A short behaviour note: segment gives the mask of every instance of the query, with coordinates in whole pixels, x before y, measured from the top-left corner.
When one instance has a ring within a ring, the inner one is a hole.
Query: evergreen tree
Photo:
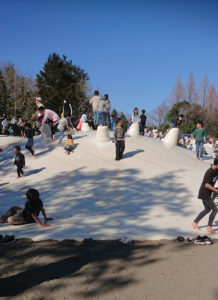
[[[7,90],[6,86],[1,70],[0,71],[0,115],[4,114],[2,113],[7,113],[7,101],[8,99],[7,94]]]
[[[116,110],[117,109],[113,109],[111,113],[111,115],[116,121],[118,117],[118,114]]]
[[[64,99],[67,99],[71,103],[73,111],[73,120],[76,121],[80,118],[80,116],[84,111],[88,116],[89,119],[91,115],[91,107],[88,102],[87,95],[87,83],[89,78],[86,72],[78,66],[72,64],[72,60],[68,60],[66,56],[60,57],[58,54],[54,53],[48,56],[48,60],[44,65],[43,70],[40,71],[40,74],[37,74],[37,84],[39,95],[41,96],[46,107],[55,111],[60,115],[62,111],[63,103]]]

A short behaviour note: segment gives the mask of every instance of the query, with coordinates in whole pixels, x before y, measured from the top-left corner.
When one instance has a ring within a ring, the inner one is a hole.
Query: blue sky
[[[218,1],[208,0],[152,0],[148,1],[144,0],[37,0],[0,0],[0,62],[12,61],[23,72],[35,75],[43,66],[49,54],[54,52],[67,55],[74,63],[79,65],[87,71],[90,77],[91,87],[109,95],[113,106],[120,111],[131,112],[134,106],[150,111],[168,97],[178,76],[185,82],[190,72],[194,73],[195,80],[198,85],[206,72],[212,84],[218,85]]]

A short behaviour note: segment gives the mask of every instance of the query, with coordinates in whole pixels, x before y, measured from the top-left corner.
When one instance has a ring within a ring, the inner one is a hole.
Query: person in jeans
[[[70,132],[69,124],[68,122],[69,116],[67,115],[63,117],[58,121],[58,126],[57,128],[60,134],[58,143],[61,144],[62,141],[64,137],[64,130],[66,126],[68,128],[66,129]]]
[[[100,99],[99,95],[99,91],[96,90],[94,93],[94,96],[90,99],[89,103],[92,105],[94,116],[94,125],[96,128],[99,124],[99,111],[98,107]]]
[[[106,124],[106,115],[107,111],[106,102],[104,99],[104,97],[101,99],[100,100],[98,106],[99,113],[100,115],[100,120],[101,118],[100,123],[103,126],[107,125]]]
[[[198,198],[202,200],[204,206],[204,210],[200,213],[194,221],[193,220],[192,226],[195,230],[200,231],[200,229],[198,226],[199,221],[211,211],[211,213],[209,217],[209,220],[207,230],[209,233],[214,234],[217,232],[213,230],[212,225],[218,210],[216,205],[214,202],[215,198],[213,194],[214,192],[215,196],[218,192],[218,189],[214,187],[218,177],[218,158],[215,158],[214,161],[213,165],[207,170],[204,176],[203,181],[200,188]]]
[[[65,153],[69,155],[73,150],[74,148],[74,144],[73,139],[71,134],[68,134],[67,139],[67,143],[66,141],[65,146],[64,148],[66,152]]]
[[[111,106],[108,94],[105,94],[103,98],[104,99],[106,108],[104,113],[105,121],[109,128],[110,130],[111,125],[111,121],[110,114]]]
[[[197,123],[197,127],[194,132],[193,135],[195,137],[196,141],[196,158],[202,160],[203,160],[203,144],[207,137],[206,130],[207,129],[203,128],[203,122],[199,121]]]
[[[114,131],[114,141],[116,148],[116,156],[115,160],[118,161],[122,159],[123,158],[123,154],[125,149],[125,131],[123,127],[122,126],[122,120],[119,120],[116,127]]]
[[[25,166],[25,156],[21,153],[21,149],[19,145],[14,147],[14,151],[16,155],[15,156],[14,165],[18,166],[17,167],[17,174],[18,174],[17,178],[19,178],[23,176],[24,174],[23,170],[22,170]]]

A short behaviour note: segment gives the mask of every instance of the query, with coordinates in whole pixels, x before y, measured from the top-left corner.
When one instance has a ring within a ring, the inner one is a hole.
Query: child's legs
[[[14,206],[10,208],[2,217],[2,218],[6,218],[6,219],[10,217],[15,215],[16,214],[20,215],[21,214],[22,214],[23,209],[21,207],[17,206]]]
[[[69,153],[73,150],[73,147],[70,145],[68,145],[63,148]]]
[[[201,142],[199,142],[199,146],[200,158],[204,157],[203,156],[203,141]]]
[[[115,145],[116,147],[116,156],[115,160],[120,160],[120,144],[118,140]]]
[[[24,218],[22,217],[24,216],[12,216],[7,219],[7,220],[9,224],[14,225],[19,225],[26,224],[26,222]]]
[[[200,142],[196,141],[196,157],[199,158],[199,143]]]
[[[121,153],[121,157],[122,159],[123,155],[125,148],[125,142],[123,141],[121,141],[121,151],[120,149]]]
[[[21,174],[24,174],[22,168],[23,167],[17,166],[17,173],[19,178]]]
[[[60,135],[59,139],[59,143],[60,141],[61,143],[64,137],[64,130],[59,130]]]

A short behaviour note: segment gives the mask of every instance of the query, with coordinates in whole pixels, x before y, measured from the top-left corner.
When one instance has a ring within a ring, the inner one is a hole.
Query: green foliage
[[[179,102],[173,105],[166,115],[166,121],[170,122],[174,119],[180,115],[178,114],[185,114],[188,109],[189,109],[190,105],[190,103],[186,101],[181,101],[183,102]]]
[[[118,111],[117,113],[116,109],[113,109],[111,113],[111,115],[115,120],[116,121],[118,117]]]
[[[87,114],[89,119],[91,116],[91,107],[88,102],[87,95],[87,83],[89,78],[86,72],[78,66],[72,64],[72,60],[68,60],[66,56],[60,57],[58,54],[54,53],[48,56],[48,61],[45,63],[43,68],[37,76],[37,85],[39,94],[42,98],[43,102],[46,107],[55,111],[59,114],[61,114],[63,105],[63,100],[68,99],[72,106],[73,112],[73,117],[74,121],[78,121],[83,111]]]
[[[120,114],[120,119],[122,120],[124,129],[125,129],[126,132],[128,128],[128,121],[124,113],[122,111]]]

